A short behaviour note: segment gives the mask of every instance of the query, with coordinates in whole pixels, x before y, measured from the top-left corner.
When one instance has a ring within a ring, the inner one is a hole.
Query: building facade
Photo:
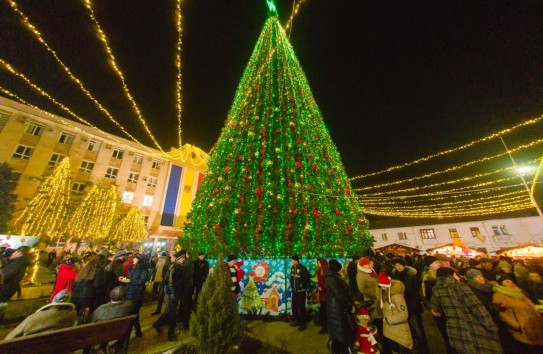
[[[428,249],[448,244],[460,242],[472,248],[485,248],[490,254],[503,248],[530,243],[543,243],[543,220],[540,216],[527,217],[500,219],[494,219],[482,221],[435,224],[428,225],[401,227],[379,228],[374,229],[370,227],[370,231],[376,242],[374,248],[383,247],[395,243],[419,249],[424,252]]]
[[[0,97],[0,162],[7,162],[18,176],[16,211],[14,216],[15,220],[35,194],[41,178],[51,173],[58,163],[65,157],[69,157],[73,180],[71,192],[74,202],[81,200],[92,184],[103,185],[115,185],[119,193],[118,217],[123,217],[130,206],[137,206],[141,211],[150,233],[149,247],[160,248],[170,248],[179,234],[206,167],[208,155],[196,147],[186,145],[181,149],[173,149],[167,153],[109,134],[97,129]]]

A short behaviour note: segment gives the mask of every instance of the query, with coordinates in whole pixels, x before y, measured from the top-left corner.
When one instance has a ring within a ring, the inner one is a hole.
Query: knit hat
[[[55,296],[52,301],[54,303],[65,303],[69,302],[71,298],[71,293],[66,289],[64,289],[55,295]]]
[[[168,253],[164,251],[162,253],[161,251],[161,256],[166,257],[168,256]]]
[[[369,265],[371,264],[371,260],[370,259],[366,257],[363,257],[359,259],[358,263],[360,266],[364,266]]]
[[[442,254],[435,254],[434,256],[435,260],[440,261],[450,261],[450,259],[446,256]]]
[[[434,256],[433,256],[426,256],[426,258],[424,260],[426,266],[428,267],[437,260],[436,259]]]
[[[126,255],[126,251],[121,249],[120,249],[116,251],[114,255],[114,259],[121,257]]]
[[[406,261],[402,258],[398,258],[400,257],[396,258],[392,260],[392,264],[400,264],[405,267],[406,265]]]
[[[474,267],[479,265],[480,263],[480,261],[476,259],[470,259],[468,263],[470,265],[468,266]]]
[[[80,262],[79,258],[75,257],[72,257],[68,259],[65,263],[65,264],[72,265],[73,265]]]
[[[120,301],[124,299],[126,292],[125,288],[122,286],[117,286],[111,290],[109,295],[112,302],[113,301]]]
[[[228,255],[227,260],[227,262],[234,261],[238,258],[233,254],[229,254],[231,255]]]
[[[512,268],[511,264],[507,263],[509,262],[504,261],[500,261],[498,264],[498,268],[507,268],[511,269]]]
[[[294,254],[291,258],[291,259],[299,262],[299,258],[300,259],[298,254]]]
[[[369,320],[371,319],[369,313],[365,308],[361,308],[358,313],[358,319],[364,320],[362,319]]]
[[[451,275],[452,275],[455,273],[454,269],[447,267],[440,267],[436,272],[436,276],[439,277],[445,277]]]
[[[380,272],[378,275],[378,285],[382,287],[390,287],[391,285],[391,280],[389,276],[384,272]]]
[[[178,252],[174,255],[177,261],[178,260],[181,258],[186,258],[186,251],[184,250],[182,250]]]
[[[514,281],[512,280],[514,279],[510,276],[506,274],[500,274],[496,276],[496,279],[499,284],[502,285],[503,281],[508,280]]]
[[[482,272],[476,269],[470,269],[466,272],[466,276],[467,278],[472,280],[478,276],[482,276]]]
[[[333,259],[329,261],[328,264],[329,269],[335,273],[337,273],[342,270],[342,265],[335,259]]]
[[[109,255],[109,253],[107,248],[102,248],[102,250],[101,248],[97,254],[100,255],[101,255],[107,258]]]

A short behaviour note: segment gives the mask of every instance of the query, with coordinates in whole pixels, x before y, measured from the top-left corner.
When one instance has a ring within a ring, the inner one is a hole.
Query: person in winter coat
[[[451,346],[460,353],[475,354],[498,353],[503,353],[498,337],[498,328],[487,310],[467,285],[460,283],[460,279],[454,269],[445,267],[441,267],[436,272],[437,278],[437,282],[433,290],[431,301],[433,314],[439,317],[442,313],[446,319],[446,329]]]
[[[470,269],[465,273],[466,279],[466,284],[470,287],[472,291],[489,312],[493,318],[497,319],[497,310],[493,303],[493,286],[488,280],[484,278],[481,271],[477,269]]]
[[[126,251],[119,248],[112,257],[111,262],[106,266],[105,271],[105,286],[109,302],[109,295],[111,291],[118,286],[124,285],[119,281],[119,277],[123,275],[124,268],[123,264],[125,260]]]
[[[323,258],[317,258],[317,276],[318,294],[317,292],[319,307],[319,320],[322,327],[318,334],[323,334],[328,333],[327,324],[326,311],[327,300],[326,296],[325,283],[325,274],[328,269],[328,262]]]
[[[194,263],[194,285],[195,289],[194,302],[195,307],[197,304],[198,296],[202,290],[204,282],[205,282],[209,273],[209,268],[210,270],[209,264],[205,258],[205,252],[200,252],[197,259]]]
[[[63,289],[67,289],[70,294],[72,293],[72,285],[78,273],[79,269],[79,258],[73,257],[64,263],[59,266],[58,272],[55,284],[53,291],[50,296],[50,302],[53,302],[54,297]]]
[[[75,305],[76,311],[81,317],[87,307],[91,313],[96,307],[96,296],[105,285],[105,272],[104,265],[106,260],[103,255],[93,255],[77,275],[72,286],[72,295],[71,302]]]
[[[184,275],[185,252],[181,251],[171,257],[172,264],[164,276],[164,291],[166,298],[166,303],[167,303],[165,312],[153,323],[153,326],[158,333],[162,333],[161,327],[165,325],[169,325],[168,338],[171,341],[176,341],[175,334],[174,336],[177,320],[177,307],[178,301],[182,294]]]
[[[290,283],[292,290],[292,312],[295,322],[290,325],[294,327],[298,325],[298,330],[302,331],[306,329],[306,293],[310,278],[306,267],[299,262],[299,255],[293,255],[291,261],[292,265],[290,271]]]
[[[351,297],[349,288],[339,274],[342,268],[341,264],[337,260],[333,259],[329,261],[329,268],[325,274],[325,289],[327,296],[327,319],[329,334],[332,341],[332,352],[335,354],[349,354],[349,345],[354,342],[354,337],[356,328],[353,328],[349,318],[356,311]]]
[[[145,292],[145,285],[149,278],[148,264],[145,255],[138,253],[133,257],[132,264],[126,277],[119,277],[119,282],[126,284],[126,298],[132,302],[133,306],[132,314],[136,315],[134,322],[134,327],[136,331],[136,336],[141,338],[142,334],[139,318],[139,315]]]
[[[52,303],[46,305],[37,310],[36,312],[30,315],[6,336],[5,339],[6,340],[38,333],[65,328],[74,326],[76,318],[75,306],[69,302],[70,298],[70,294],[67,289],[63,289],[54,297]]]
[[[30,248],[27,246],[20,246],[17,250],[9,252],[5,251],[5,253],[10,254],[7,257],[7,264],[0,270],[2,282],[0,286],[0,324],[3,322],[4,314],[7,304],[11,298],[20,288],[20,283],[24,276],[27,268],[30,262],[29,258]]]
[[[507,352],[538,353],[543,352],[543,320],[541,314],[536,310],[534,305],[524,292],[515,284],[510,276],[502,274],[497,276],[498,285],[494,286],[493,302],[498,308],[499,314],[499,318],[506,326],[509,333],[514,341],[510,347],[506,348]]]
[[[162,252],[158,258],[155,267],[155,275],[153,281],[154,281],[153,286],[153,292],[154,294],[158,294],[160,286],[163,280],[164,271],[168,268],[164,269],[167,263],[169,266],[169,257],[167,253],[168,252]]]
[[[190,257],[190,255],[187,251],[185,254],[186,259],[184,265],[184,274],[182,295],[180,299],[179,307],[178,312],[178,322],[180,322],[183,329],[188,329],[189,327],[190,314],[191,314],[193,307],[193,302],[192,297],[194,293],[194,265]]]
[[[163,258],[165,254],[166,259],[161,267],[160,274],[161,282],[159,286],[158,293],[158,298],[156,310],[151,315],[157,315],[161,313],[161,310],[165,297],[164,287],[167,273],[172,264],[171,259],[175,259],[173,251],[169,256],[166,252],[163,252],[161,256]],[[158,262],[162,263],[160,258]],[[156,282],[157,277],[155,277]],[[158,270],[157,273],[158,275]]]
[[[378,276],[378,288],[376,294],[377,312],[383,320],[382,345],[383,353],[389,353],[392,348],[401,353],[407,353],[408,349],[412,349],[413,343],[408,321],[408,312],[406,303],[403,294],[405,290],[405,286],[401,281],[393,280],[385,273],[381,272]]]
[[[392,261],[394,268],[392,275],[392,279],[399,280],[404,284],[405,288],[404,297],[407,304],[408,314],[408,321],[413,341],[413,350],[417,353],[428,353],[427,340],[422,321],[422,316],[423,309],[420,296],[421,282],[416,269],[406,265],[406,261],[401,258],[397,258]]]

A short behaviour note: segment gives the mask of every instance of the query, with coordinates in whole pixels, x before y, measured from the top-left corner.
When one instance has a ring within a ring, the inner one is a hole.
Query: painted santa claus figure
[[[358,350],[358,354],[376,354],[380,353],[378,348],[378,344],[376,339],[377,335],[377,329],[374,325],[370,324],[370,315],[366,309],[363,308],[358,311],[357,320],[358,323],[356,339]]]

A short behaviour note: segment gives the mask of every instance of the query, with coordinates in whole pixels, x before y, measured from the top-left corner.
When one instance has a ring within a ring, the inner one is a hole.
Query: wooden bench
[[[132,315],[115,319],[87,324],[20,337],[10,340],[0,341],[0,353],[33,354],[37,353],[46,354],[69,353],[78,350],[114,340],[124,340],[122,353],[127,353],[133,320],[136,316]]]

